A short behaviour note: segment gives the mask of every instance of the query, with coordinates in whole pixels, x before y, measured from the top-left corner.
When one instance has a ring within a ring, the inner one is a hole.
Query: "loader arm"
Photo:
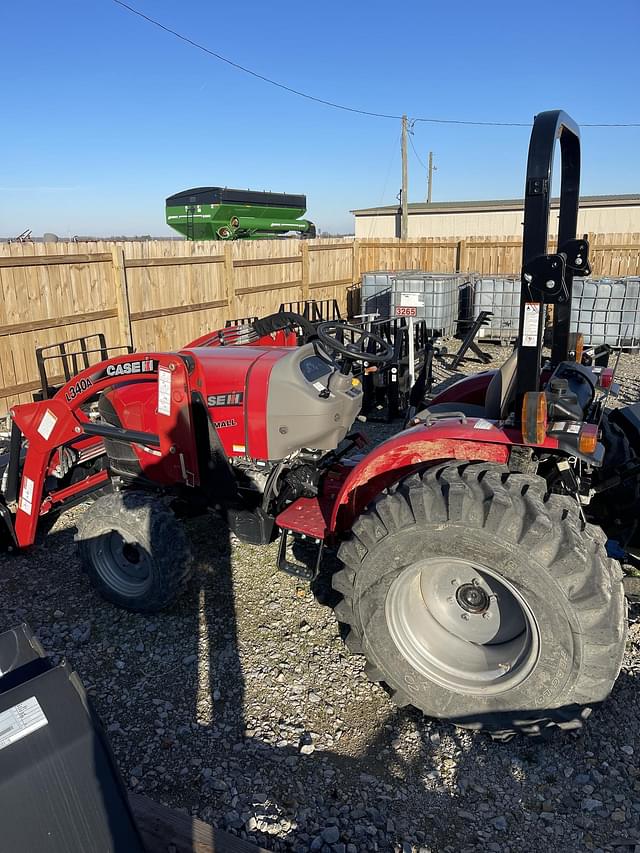
[[[27,448],[22,467],[18,474],[15,504],[8,507],[14,513],[14,537],[18,547],[27,547],[35,541],[39,516],[49,511],[53,505],[81,497],[107,482],[110,476],[108,470],[100,471],[69,487],[48,495],[44,494],[45,479],[55,453],[61,448],[76,443],[82,437],[94,437],[99,444],[103,437],[112,437],[157,449],[158,466],[175,482],[191,486],[198,485],[198,465],[191,420],[189,373],[183,356],[171,353],[138,353],[117,356],[91,366],[72,378],[51,399],[15,406],[11,411],[12,420],[27,441]],[[129,382],[155,382],[157,386],[157,432],[152,434],[118,428],[93,421],[82,407],[106,389],[124,381]]]

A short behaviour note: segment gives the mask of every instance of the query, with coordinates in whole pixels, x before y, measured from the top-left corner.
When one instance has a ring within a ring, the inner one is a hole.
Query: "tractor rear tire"
[[[412,705],[428,715],[468,728],[489,731],[495,739],[506,740],[518,732],[533,736],[547,735],[554,728],[579,728],[593,705],[607,698],[620,671],[626,639],[626,610],[620,566],[606,555],[605,538],[600,529],[583,522],[574,499],[549,493],[541,477],[509,472],[505,466],[485,463],[461,463],[452,461],[412,475],[381,497],[353,524],[351,538],[342,544],[338,553],[345,567],[334,574],[333,587],[344,596],[335,609],[338,620],[348,626],[347,648],[366,657],[369,679],[386,685],[396,705]]]
[[[104,598],[121,607],[136,612],[155,612],[170,606],[184,590],[192,574],[192,561],[189,543],[184,527],[164,501],[157,497],[141,491],[125,491],[112,493],[98,498],[80,518],[76,538],[81,561],[91,583]]]

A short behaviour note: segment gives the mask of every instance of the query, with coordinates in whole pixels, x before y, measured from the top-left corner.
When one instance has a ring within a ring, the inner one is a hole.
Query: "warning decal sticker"
[[[159,414],[167,416],[171,414],[171,371],[165,367],[159,367],[158,372],[158,392],[157,409]]]
[[[25,737],[42,727],[47,725],[48,721],[35,697],[32,697],[0,713],[0,750]]]
[[[57,422],[57,418],[51,410],[47,409],[41,420],[37,430],[40,435],[46,440],[48,440]]]
[[[541,303],[527,302],[525,306],[523,327],[522,334],[522,346],[527,347],[536,347],[538,342],[538,336],[539,322],[541,310]]]
[[[19,505],[20,510],[31,516],[34,490],[34,482],[31,478],[24,476],[23,481]]]

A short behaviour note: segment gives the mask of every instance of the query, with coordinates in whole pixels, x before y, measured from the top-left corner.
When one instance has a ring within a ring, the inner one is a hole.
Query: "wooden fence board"
[[[153,267],[198,264],[215,264],[224,262],[224,255],[215,255],[206,257],[190,256],[162,257],[150,258],[132,258],[125,261],[126,268]]]
[[[335,299],[345,315],[347,289],[367,271],[414,269],[494,275],[519,275],[522,249],[521,236],[506,236],[411,240],[404,243],[393,238],[232,241],[225,243],[150,240],[116,243],[105,241],[0,244],[0,413],[14,403],[28,401],[38,379],[33,348],[65,339],[103,331],[112,347],[128,342],[127,308],[133,345],[140,350],[174,349],[235,317],[262,315],[276,311],[281,303],[307,298]],[[590,234],[594,276],[640,275],[640,234]]]

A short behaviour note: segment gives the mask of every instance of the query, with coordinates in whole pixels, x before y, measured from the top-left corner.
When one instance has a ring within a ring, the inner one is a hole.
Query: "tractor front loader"
[[[540,113],[533,126],[526,179],[520,338],[515,352],[501,369],[464,378],[424,406],[411,426],[364,454],[362,439],[349,431],[362,407],[363,391],[354,364],[386,365],[395,357],[392,345],[377,334],[336,321],[307,326],[308,340],[298,347],[296,330],[307,321],[295,315],[277,315],[215,332],[174,353],[140,353],[115,356],[81,371],[49,399],[13,408],[15,447],[26,446],[26,453],[12,453],[2,513],[9,538],[21,549],[33,543],[42,516],[93,491],[97,496],[77,525],[80,554],[92,584],[109,600],[132,610],[149,611],[170,605],[189,580],[189,541],[181,517],[206,512],[214,524],[225,523],[243,541],[259,545],[279,538],[278,568],[309,580],[324,570],[323,549],[337,549],[342,566],[332,578],[341,599],[335,609],[351,652],[365,656],[369,678],[383,684],[398,703],[502,738],[579,727],[591,706],[607,698],[620,670],[626,636],[626,611],[620,563],[608,555],[634,552],[637,529],[640,404],[611,412],[606,405],[615,388],[611,369],[582,365],[577,341],[569,335],[572,277],[589,272],[588,241],[576,238],[580,163],[579,129],[565,113]],[[547,249],[553,154],[558,139],[562,157],[561,202],[557,251]],[[72,477],[83,446],[103,448],[100,464],[61,488],[51,478],[62,467]],[[287,543],[294,537],[316,546],[306,565],[292,561]],[[551,354],[542,352],[546,305],[554,305]]]

